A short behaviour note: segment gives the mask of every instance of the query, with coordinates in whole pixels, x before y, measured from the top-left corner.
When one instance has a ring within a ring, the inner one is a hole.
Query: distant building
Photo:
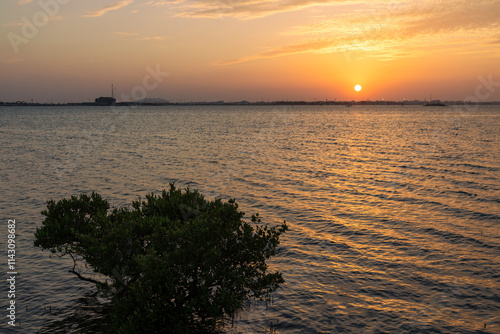
[[[95,105],[105,106],[109,106],[117,104],[116,103],[116,99],[113,97],[100,97],[95,99]]]

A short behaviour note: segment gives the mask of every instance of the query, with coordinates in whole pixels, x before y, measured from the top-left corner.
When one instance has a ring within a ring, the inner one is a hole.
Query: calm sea
[[[95,332],[102,300],[95,296],[93,286],[69,274],[71,260],[55,258],[33,247],[33,232],[41,223],[45,201],[97,190],[115,206],[125,206],[138,197],[167,188],[172,181],[182,188],[197,188],[209,198],[235,198],[247,215],[258,212],[266,223],[275,225],[286,219],[291,229],[282,238],[281,252],[270,264],[284,273],[286,284],[275,294],[273,304],[249,304],[225,330],[232,333],[500,333],[500,107],[481,106],[475,109],[409,106],[366,107],[314,106],[262,106],[170,107],[0,107],[1,166],[0,233],[2,291],[0,316],[2,332],[7,328],[7,220],[15,218],[17,229],[16,317],[22,333],[76,333]]]

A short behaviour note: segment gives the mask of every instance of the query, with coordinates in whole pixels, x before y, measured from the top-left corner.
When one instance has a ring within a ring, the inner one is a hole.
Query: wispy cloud
[[[135,9],[130,12],[134,14],[141,12],[138,8],[145,7],[158,7],[173,6],[183,3],[187,1],[193,1],[191,0],[153,0],[137,4],[135,5]]]
[[[217,18],[224,16],[235,17],[241,19],[250,19],[263,17],[279,13],[286,12],[295,11],[310,7],[322,5],[338,5],[358,3],[363,3],[367,1],[355,0],[201,0],[190,3],[187,0],[183,1],[175,1],[178,3],[184,2],[186,4],[177,15],[183,17],[210,18]],[[383,0],[375,0],[369,3],[371,4],[379,2],[383,3]],[[164,1],[156,1],[159,2],[166,2]]]
[[[217,63],[221,65],[234,64],[259,59],[277,57],[303,53],[355,52],[360,51],[367,55],[383,60],[421,55],[424,50],[429,53],[445,50],[455,50],[459,51],[465,47],[474,49],[474,45],[479,49],[481,44],[488,43],[493,46],[498,39],[498,33],[500,26],[500,1],[487,0],[471,2],[466,0],[457,0],[442,2],[427,1],[418,5],[405,4],[382,11],[378,14],[370,14],[350,16],[346,15],[331,18],[308,25],[295,27],[289,34],[302,38],[303,42],[275,47],[265,52]]]
[[[138,40],[145,41],[163,41],[167,39],[167,37],[165,36],[146,36],[148,37],[143,37]]]
[[[122,32],[113,32],[113,34],[118,36],[121,37],[125,37],[136,36],[140,35],[138,33]]]
[[[331,50],[334,44],[334,40],[324,39],[323,40],[309,41],[307,42],[290,45],[281,46],[267,51],[265,52],[240,58],[231,60],[218,62],[217,65],[227,65],[245,62],[258,59],[280,57],[288,55],[303,53],[326,51],[327,48]]]
[[[146,4],[144,5],[151,5],[157,7],[168,6],[182,3],[186,1],[187,0],[159,0],[155,1],[150,1]],[[223,1],[225,0],[221,0]]]
[[[135,1],[133,0],[121,0],[110,5],[95,11],[88,14],[83,15],[83,17],[98,17],[102,16],[111,11],[117,10],[127,6],[133,3]]]
[[[121,32],[114,32],[113,34],[119,38],[131,38],[136,41],[163,41],[167,39],[167,37],[165,36],[160,35],[156,36],[145,36],[141,37],[139,33]]]
[[[7,23],[1,25],[3,26],[22,26],[25,24],[21,22],[16,22],[14,23]]]

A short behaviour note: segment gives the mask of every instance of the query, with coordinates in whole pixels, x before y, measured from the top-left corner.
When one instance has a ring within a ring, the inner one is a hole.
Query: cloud
[[[305,53],[309,53],[314,50],[315,52],[319,52],[326,49],[331,49],[334,44],[333,40],[326,39],[322,40],[310,41],[307,42],[290,45],[281,46],[277,48],[261,53],[240,58],[216,63],[216,65],[227,65],[245,62],[258,59],[280,57],[295,54]]]
[[[163,41],[167,39],[167,38],[168,37],[159,35],[157,36],[150,36],[140,37],[139,33],[121,32],[114,32],[113,34],[120,38],[132,38],[137,41]]]
[[[259,59],[270,58],[305,53],[362,52],[366,55],[383,60],[423,55],[424,51],[428,54],[439,52],[446,49],[459,51],[467,49],[479,53],[482,43],[497,44],[491,41],[498,40],[498,31],[500,27],[500,1],[488,0],[471,2],[467,0],[457,0],[442,2],[427,1],[422,4],[402,3],[398,6],[393,7],[381,8],[379,14],[370,13],[350,15],[341,15],[311,24],[293,28],[288,34],[293,36],[302,37],[303,41],[295,44],[279,46],[264,52],[235,59],[219,62],[218,65],[227,65]]]
[[[93,12],[83,15],[83,17],[98,17],[102,16],[111,11],[120,9],[129,5],[135,1],[133,0],[121,0],[119,1],[114,3],[110,5]]]
[[[394,18],[402,20],[408,20],[405,26],[405,32],[410,34],[435,33],[461,30],[468,31],[472,31],[478,28],[490,26],[498,31],[500,20],[500,1],[496,0],[479,0],[475,1],[461,0],[453,0],[455,1],[437,2],[438,3],[431,2],[426,6],[419,6],[413,5],[400,11],[399,13],[394,13]]]
[[[149,37],[144,37],[139,39],[139,40],[144,41],[151,41],[149,40],[158,41],[163,41],[167,39],[167,37],[165,36],[147,36]]]
[[[179,4],[184,2],[187,0],[159,0],[155,1],[150,1],[144,5],[151,5],[157,7],[167,6],[175,4]]]
[[[33,1],[31,0],[19,0],[18,3],[18,4],[22,5],[27,4]]]
[[[155,1],[149,1],[142,3],[136,4],[134,9],[130,11],[132,14],[136,14],[140,12],[139,8],[149,6],[157,7],[170,6],[185,2],[190,0],[157,0]]]
[[[244,19],[258,18],[284,12],[295,11],[309,7],[321,5],[336,5],[349,3],[351,4],[365,1],[341,0],[238,0],[200,0],[188,5],[185,5],[177,15],[183,17],[208,18],[218,18],[222,16],[229,16]],[[176,3],[187,2],[185,1],[176,1]],[[370,4],[377,2],[373,0]],[[167,2],[165,1],[156,1],[159,2]]]
[[[121,32],[114,32],[112,33],[120,37],[125,37],[136,36],[140,35],[137,33]]]
[[[15,23],[10,23],[2,24],[2,26],[22,26],[25,24],[22,22],[17,22]]]

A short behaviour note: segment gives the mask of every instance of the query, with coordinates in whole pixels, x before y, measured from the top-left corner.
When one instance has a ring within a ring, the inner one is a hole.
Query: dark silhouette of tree
[[[258,215],[253,215],[250,224],[242,219],[244,214],[233,199],[225,203],[220,200],[208,201],[198,191],[186,189],[183,193],[172,184],[169,191],[164,190],[159,196],[152,194],[133,202],[131,207],[110,210],[108,202],[96,193],[47,202],[47,210],[41,212],[45,217],[41,227],[36,230],[34,245],[46,249],[59,256],[71,255],[74,265],[69,271],[81,279],[95,284],[99,290],[111,296],[112,305],[111,309],[112,327],[118,333],[153,333],[162,332],[181,333],[214,331],[224,317],[233,317],[247,299],[254,298],[266,298],[284,282],[280,272],[268,273],[266,260],[275,255],[280,235],[288,229],[286,223],[276,227],[261,226]]]

